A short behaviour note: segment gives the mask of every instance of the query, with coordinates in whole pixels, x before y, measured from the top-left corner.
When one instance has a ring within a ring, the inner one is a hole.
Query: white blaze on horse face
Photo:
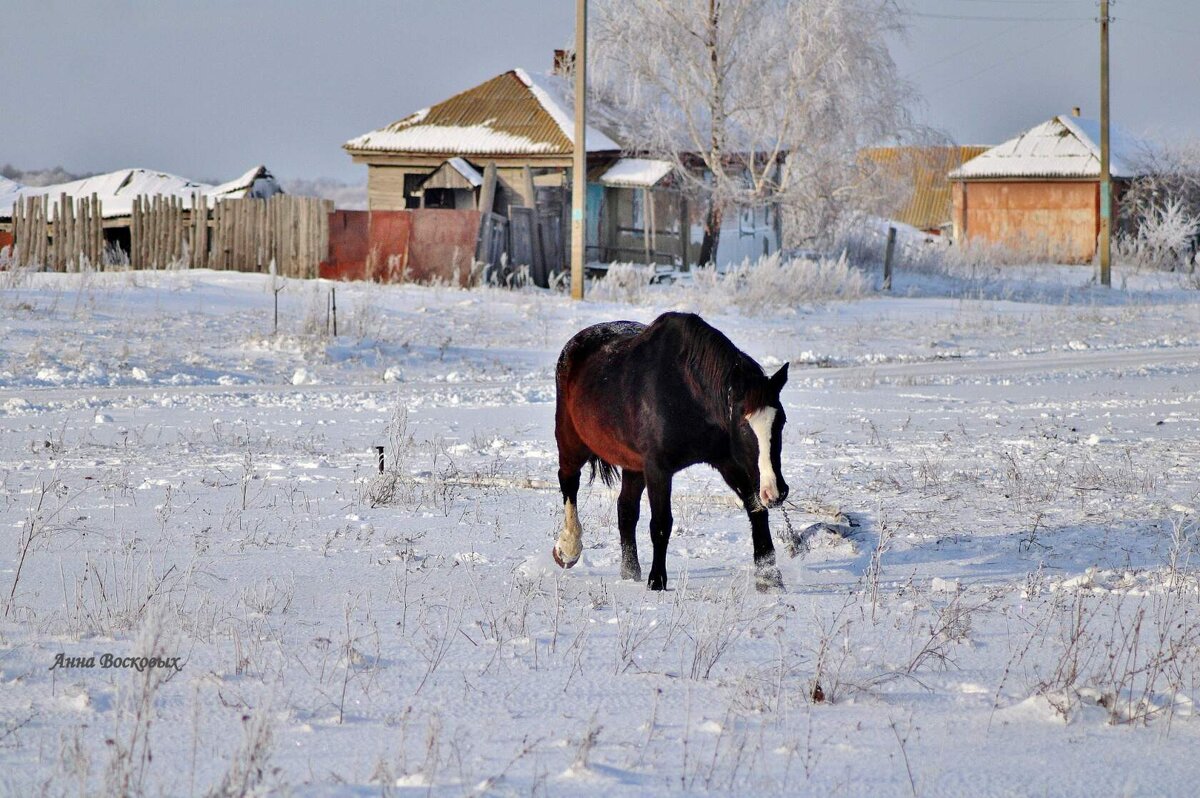
[[[556,546],[559,555],[565,563],[574,563],[579,559],[582,549],[581,535],[582,531],[574,502],[567,500],[564,507],[565,511],[564,527],[558,539]]]
[[[764,407],[746,416],[747,421],[754,432],[758,443],[758,466],[760,478],[759,497],[764,506],[779,499],[778,481],[771,460],[771,437],[774,419],[777,413],[776,408]]]

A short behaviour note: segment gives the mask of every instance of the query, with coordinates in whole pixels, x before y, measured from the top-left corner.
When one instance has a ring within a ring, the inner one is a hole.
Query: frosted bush
[[[675,275],[675,281],[659,285],[651,284],[656,272],[655,267],[632,264],[612,264],[603,279],[595,282],[589,291],[589,297],[596,300],[642,305],[672,301],[679,307],[705,312],[719,312],[734,307],[748,314],[779,310],[818,302],[861,298],[873,290],[873,281],[867,274],[851,266],[846,257],[815,260],[787,259],[775,254],[722,269],[702,267],[685,274]]]
[[[802,259],[787,260],[776,254],[751,262],[747,260],[721,273],[714,269],[702,269],[697,271],[692,288],[694,300],[698,302],[714,302],[722,306],[733,305],[748,313],[780,309],[821,301],[858,299],[871,292],[873,281],[867,274],[851,266],[845,255],[835,259],[806,260]]]
[[[1173,197],[1162,202],[1149,204],[1139,215],[1136,234],[1120,237],[1117,252],[1125,259],[1141,267],[1174,270],[1184,266],[1190,261],[1195,239],[1200,233],[1200,218],[1189,212],[1180,197]]]
[[[610,265],[603,278],[595,282],[589,294],[592,299],[629,304],[645,304],[649,296],[651,281],[654,275],[654,267],[629,263],[615,263]]]

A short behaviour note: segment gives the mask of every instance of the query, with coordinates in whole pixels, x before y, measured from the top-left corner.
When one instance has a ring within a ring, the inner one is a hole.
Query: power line
[[[944,91],[972,80],[982,74],[1030,52],[1053,42],[1092,24],[1094,20],[1088,20],[1084,23],[1068,30],[1039,40],[1027,48],[1011,53],[1000,59],[952,82],[943,85],[939,88]]]
[[[937,59],[921,65],[916,70],[917,75],[933,67],[950,60],[964,53],[976,50],[981,46],[993,43],[1022,28],[1019,22],[994,31],[985,38],[970,43]]]
[[[1030,5],[1043,6],[1086,3],[1090,5],[1095,5],[1095,0],[958,0],[958,2],[970,2],[996,4]]]
[[[1094,18],[1086,18],[1074,16],[1070,17],[1038,17],[971,15],[941,14],[918,12],[908,12],[911,16],[923,18],[968,21],[1031,22],[1067,22],[1094,21]]]

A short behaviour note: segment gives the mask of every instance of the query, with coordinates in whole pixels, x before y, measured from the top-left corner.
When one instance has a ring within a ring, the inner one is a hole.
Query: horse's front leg
[[[756,587],[759,592],[782,591],[784,587],[781,573],[777,565],[775,550],[770,532],[767,509],[763,508],[756,489],[747,473],[730,461],[716,464],[717,470],[738,496],[746,510],[751,526],[755,572]]]
[[[775,552],[768,521],[768,513],[766,509],[751,510],[747,507],[747,512],[750,519],[754,554],[756,587],[759,592],[783,591],[784,585],[781,572],[777,565]]]
[[[665,590],[667,583],[665,559],[673,523],[671,508],[671,496],[672,474],[647,466],[644,473],[651,513],[650,524],[650,533],[653,550],[653,558],[647,586],[652,590]]]

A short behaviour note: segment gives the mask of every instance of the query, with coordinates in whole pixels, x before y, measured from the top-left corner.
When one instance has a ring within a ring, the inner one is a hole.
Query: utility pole
[[[584,299],[584,282],[586,198],[586,22],[587,0],[576,0],[576,16],[574,66],[574,131],[571,226],[571,295],[574,300]]]
[[[1100,168],[1099,187],[1100,213],[1099,254],[1100,284],[1111,287],[1111,230],[1112,224],[1111,213],[1112,209],[1110,167],[1109,70],[1109,0],[1100,0]]]

